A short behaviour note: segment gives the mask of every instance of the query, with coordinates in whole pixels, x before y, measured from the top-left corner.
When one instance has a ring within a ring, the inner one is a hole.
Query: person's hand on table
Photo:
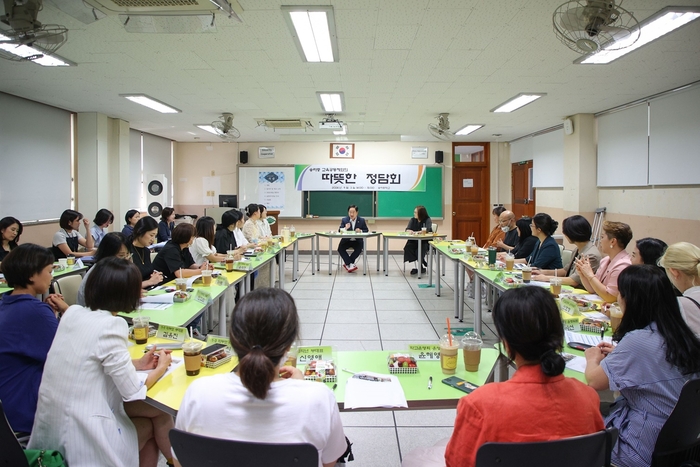
[[[290,366],[282,366],[279,371],[280,377],[284,379],[296,379],[303,380],[304,378],[303,373],[297,368]]]
[[[161,272],[157,271],[154,270],[148,280],[144,282],[144,286],[148,287],[159,284],[163,281],[163,276]]]
[[[135,370],[151,370],[163,365],[167,368],[171,364],[172,359],[170,350],[157,350],[155,344],[150,350],[145,353],[143,357],[134,361]]]
[[[581,256],[575,260],[576,267],[578,272],[581,276],[584,276],[590,281],[595,275],[590,264],[588,256]]]
[[[603,359],[607,355],[603,351],[600,346],[595,346],[587,349],[584,352],[587,363],[592,363],[599,364]]]
[[[550,280],[550,276],[547,276],[542,274],[532,275],[532,280],[540,282],[549,282]]]
[[[503,249],[509,252],[513,247],[504,243],[502,240],[498,240],[496,243],[496,245],[498,248]]]
[[[360,228],[356,228],[355,231],[357,233],[362,233],[362,230]]]

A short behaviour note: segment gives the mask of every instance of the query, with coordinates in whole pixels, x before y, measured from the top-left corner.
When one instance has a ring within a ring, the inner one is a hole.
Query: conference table
[[[311,240],[311,252],[312,256],[311,263],[311,271],[312,275],[316,275],[315,274],[314,264],[316,263],[316,243],[318,239],[315,233],[296,233],[293,243],[293,269],[292,280],[297,282],[298,278],[298,272],[299,250],[299,241],[309,239]]]
[[[420,264],[422,257],[422,249],[423,243],[431,240],[447,238],[447,235],[434,233],[418,234],[413,234],[403,231],[405,232],[382,232],[383,242],[383,265],[385,276],[388,276],[389,239],[399,239],[417,242],[417,252]],[[422,263],[418,269],[417,278],[419,279],[423,276],[421,275]]]
[[[380,255],[380,236],[383,235],[379,232],[359,232],[350,231],[342,233],[338,231],[328,231],[326,232],[317,232],[314,234],[318,237],[323,237],[328,238],[328,274],[332,275],[332,263],[333,251],[332,244],[334,238],[343,239],[343,238],[358,239],[363,242],[363,275],[366,275],[367,271],[367,239],[374,237],[377,237],[377,247],[376,251],[377,265],[377,271],[379,271]],[[317,250],[316,255],[317,263],[317,271],[320,271],[320,239],[316,242]]]
[[[313,384],[325,384],[331,389],[336,385],[334,392],[340,411],[370,411],[436,409],[455,408],[459,400],[465,393],[442,383],[441,380],[450,376],[442,373],[439,361],[418,361],[418,374],[402,374],[396,375],[404,391],[408,407],[346,409],[344,405],[346,382],[352,375],[341,370],[341,368],[351,369],[354,373],[368,371],[388,375],[387,358],[391,351],[341,351],[333,352],[334,361],[337,371],[337,383],[323,383],[319,382]],[[155,407],[174,416],[178,411],[186,390],[193,381],[213,375],[230,373],[238,363],[237,358],[234,354],[231,360],[216,368],[202,367],[198,376],[187,376],[183,364],[173,370],[170,374],[166,375],[148,390],[146,402]],[[478,386],[494,381],[495,367],[499,357],[498,350],[489,348],[482,349],[481,363],[477,372],[467,372],[464,368],[463,359],[459,358],[457,371],[454,375]],[[143,355],[147,343],[143,345],[132,345],[129,349],[132,358],[139,358]],[[150,338],[148,344],[173,343],[173,341],[159,338]],[[173,350],[172,354],[174,358],[183,359],[182,350]],[[428,378],[432,376],[432,389],[428,389]],[[298,367],[303,370],[303,364]]]

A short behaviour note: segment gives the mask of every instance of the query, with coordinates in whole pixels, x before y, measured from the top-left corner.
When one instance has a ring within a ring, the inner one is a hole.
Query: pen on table
[[[432,389],[432,376],[430,376],[429,379],[428,384],[428,388],[429,390]]]
[[[606,329],[605,323],[604,325],[603,323],[601,326],[601,342],[605,341],[604,340],[604,336]]]
[[[332,388],[333,391],[335,391],[337,387],[337,383],[335,383]]]

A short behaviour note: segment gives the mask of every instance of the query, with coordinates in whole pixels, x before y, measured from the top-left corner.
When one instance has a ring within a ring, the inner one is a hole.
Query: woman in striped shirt
[[[671,283],[661,269],[652,265],[633,265],[621,272],[618,279],[618,301],[625,314],[612,340],[619,342],[617,346],[604,342],[585,351],[587,363],[585,374],[589,385],[597,390],[609,389],[622,393],[612,406],[606,421],[607,427],[615,426],[619,431],[619,437],[612,453],[612,462],[619,467],[631,467],[650,466],[654,447],[659,433],[675,406],[683,386],[688,380],[700,377],[700,343],[683,319]]]

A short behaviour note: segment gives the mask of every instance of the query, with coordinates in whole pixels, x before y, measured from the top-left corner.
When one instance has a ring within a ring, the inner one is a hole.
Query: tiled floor
[[[362,265],[355,274],[336,268],[336,255],[332,275],[328,275],[327,262],[322,262],[321,271],[312,276],[310,256],[300,255],[298,281],[292,282],[291,254],[286,265],[285,288],[294,298],[300,315],[302,345],[332,345],[335,350],[405,350],[409,343],[436,342],[439,336],[446,332],[446,319],[449,318],[453,327],[471,327],[473,323],[472,301],[467,298],[463,324],[454,318],[454,304],[452,267],[442,279],[441,297],[436,297],[434,288],[419,288],[419,284],[428,284],[427,275],[419,279],[409,274],[411,267],[408,263],[404,274],[401,255],[390,256],[389,275],[377,270],[376,256],[368,256],[368,271],[366,277],[362,273]],[[456,410],[341,412],[346,434],[353,444],[355,459],[348,467],[400,466],[402,457],[416,447],[432,445],[436,441],[451,435]],[[489,316],[485,311],[483,333],[486,346],[497,342]]]

